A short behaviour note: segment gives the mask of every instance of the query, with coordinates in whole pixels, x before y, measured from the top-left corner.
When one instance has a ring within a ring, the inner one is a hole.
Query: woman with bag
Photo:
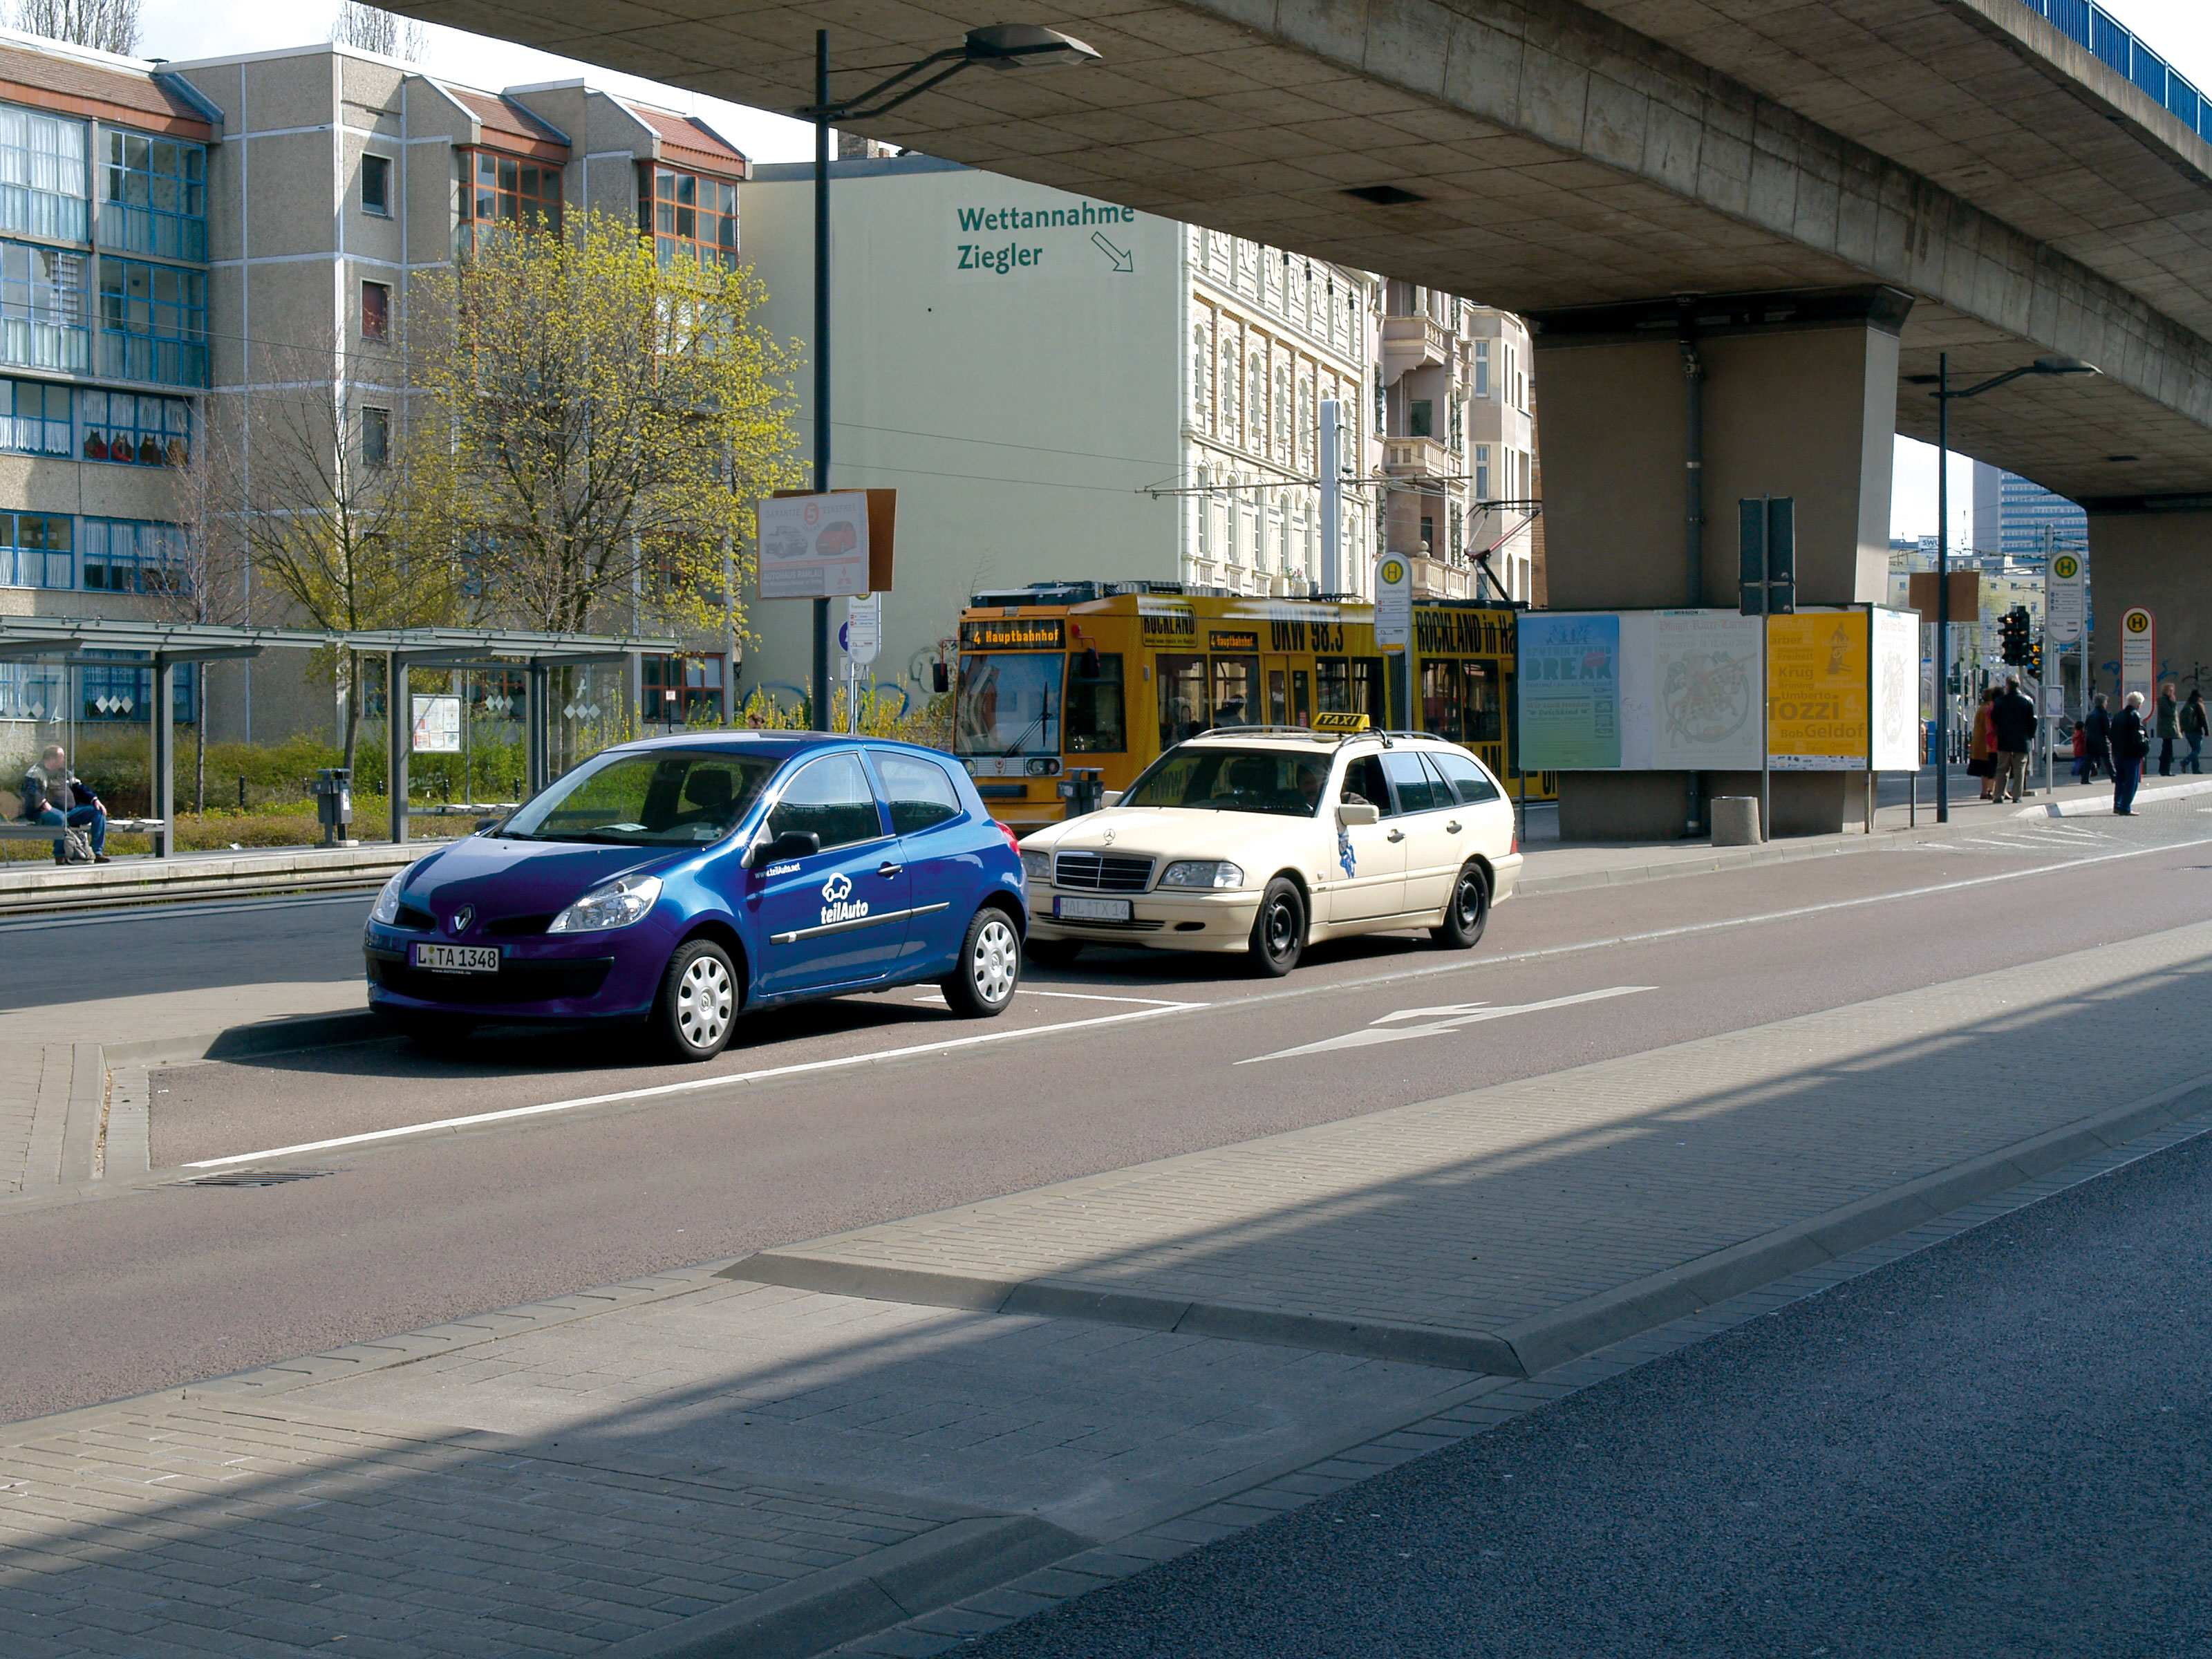
[[[1995,781],[1995,738],[1993,716],[1996,689],[1985,687],[1971,723],[1968,774],[1982,780],[1981,799],[1986,801],[1994,799]]]

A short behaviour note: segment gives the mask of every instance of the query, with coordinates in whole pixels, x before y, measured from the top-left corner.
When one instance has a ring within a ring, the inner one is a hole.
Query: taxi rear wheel
[[[682,1061],[702,1061],[712,1058],[726,1046],[735,1024],[739,1002],[738,977],[728,955],[714,940],[691,939],[675,951],[665,971],[651,1019],[661,1046],[669,1057]]]
[[[1462,867],[1454,883],[1443,924],[1431,931],[1432,936],[1443,947],[1457,949],[1473,948],[1481,939],[1486,924],[1490,892],[1488,878],[1480,864],[1471,860]]]
[[[1268,884],[1255,916],[1250,940],[1250,951],[1255,969],[1264,976],[1276,977],[1289,974],[1301,957],[1306,933],[1306,914],[1303,895],[1295,883],[1279,876]]]
[[[956,970],[940,985],[949,1006],[957,1013],[969,1018],[989,1018],[1002,1012],[1012,1000],[1020,975],[1023,946],[1006,911],[988,905],[976,912],[965,932]]]

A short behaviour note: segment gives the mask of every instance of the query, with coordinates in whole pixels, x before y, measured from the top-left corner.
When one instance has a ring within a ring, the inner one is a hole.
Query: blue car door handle
[[[903,866],[896,862],[886,861],[878,866],[877,873],[879,877],[887,878],[895,877],[902,872]]]

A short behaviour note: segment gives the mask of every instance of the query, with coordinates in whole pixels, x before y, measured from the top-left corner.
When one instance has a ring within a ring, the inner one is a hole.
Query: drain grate
[[[186,1180],[175,1184],[179,1186],[205,1188],[256,1188],[284,1184],[322,1177],[334,1172],[325,1170],[246,1170],[218,1172]]]

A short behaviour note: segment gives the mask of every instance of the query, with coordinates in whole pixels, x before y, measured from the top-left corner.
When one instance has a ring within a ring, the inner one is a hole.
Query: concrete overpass
[[[1474,296],[1535,319],[1553,605],[1733,603],[1735,497],[1765,490],[1798,496],[1802,598],[1810,604],[1880,598],[1886,564],[1892,430],[1933,438],[1935,403],[1913,380],[1948,350],[1955,375],[1977,379],[2055,352],[2100,365],[2099,378],[2028,379],[1954,409],[1953,445],[2088,504],[2104,663],[2121,606],[2146,602],[2160,611],[2162,653],[2180,665],[2212,653],[2202,553],[2212,520],[2212,149],[2188,124],[2020,0],[1059,0],[1003,8],[996,0],[821,0],[808,8],[753,0],[410,0],[401,9],[759,106],[793,108],[811,100],[814,29],[827,25],[850,90],[994,21],[1042,21],[1089,40],[1104,61],[1077,72],[963,75],[872,126],[872,137]],[[1619,780],[1568,813],[1622,829],[1678,825],[1680,787]],[[1686,532],[1686,344],[1700,373],[1706,529]],[[1826,823],[1841,808],[1827,779],[1793,779],[1777,818]]]

